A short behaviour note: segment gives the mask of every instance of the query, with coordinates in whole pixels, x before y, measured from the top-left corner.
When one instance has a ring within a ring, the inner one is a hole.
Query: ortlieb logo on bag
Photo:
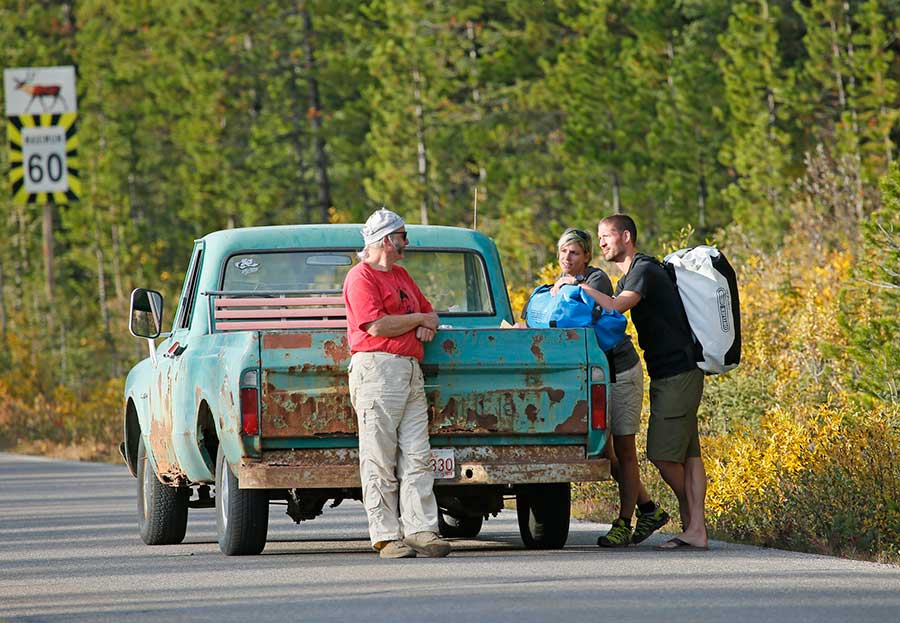
[[[710,374],[728,372],[739,364],[741,351],[740,317],[739,300],[735,271],[722,253],[715,247],[703,245],[676,251],[665,258],[664,263],[678,290],[691,329],[702,350],[702,357],[698,364],[699,368]]]
[[[619,344],[625,338],[626,318],[618,311],[607,311],[595,305],[594,301],[582,288],[575,286],[562,286],[555,297],[550,293],[552,285],[541,285],[534,290],[527,304],[526,313],[526,322],[530,328],[548,328],[553,327],[564,328],[593,327],[601,349],[607,351]]]

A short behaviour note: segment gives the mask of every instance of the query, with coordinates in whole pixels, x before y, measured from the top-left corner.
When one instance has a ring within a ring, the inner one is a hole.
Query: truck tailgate
[[[441,329],[426,347],[423,369],[429,404],[429,422],[431,435],[585,435],[588,431],[589,402],[586,336],[585,330]],[[260,421],[262,438],[348,437],[348,445],[355,445],[356,419],[349,400],[347,370],[350,354],[345,332],[322,330],[263,332],[260,339],[262,376]]]

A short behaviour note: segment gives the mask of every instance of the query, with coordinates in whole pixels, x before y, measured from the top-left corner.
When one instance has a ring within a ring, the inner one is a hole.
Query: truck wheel
[[[568,537],[570,514],[570,483],[553,483],[551,484],[531,485],[521,488],[517,494],[517,511],[520,534],[527,549],[556,549],[564,547]]]
[[[218,542],[221,551],[226,555],[257,555],[265,548],[268,524],[268,494],[267,490],[251,489],[240,489],[238,480],[232,472],[224,456],[221,445],[218,450],[216,465],[216,481],[215,504]]]
[[[483,516],[469,516],[458,518],[445,513],[440,510],[438,516],[439,531],[442,536],[449,538],[474,538],[480,533],[483,523]]]
[[[143,440],[141,439],[138,446],[137,469],[137,501],[139,530],[143,542],[148,545],[165,545],[182,543],[186,533],[190,492],[189,487],[172,487],[160,482],[153,467],[148,460]]]

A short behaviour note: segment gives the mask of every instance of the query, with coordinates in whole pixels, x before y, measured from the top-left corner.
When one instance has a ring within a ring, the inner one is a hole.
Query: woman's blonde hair
[[[588,232],[575,228],[568,228],[563,233],[559,239],[557,245],[559,251],[565,246],[573,242],[578,243],[589,258],[592,257],[592,237]]]

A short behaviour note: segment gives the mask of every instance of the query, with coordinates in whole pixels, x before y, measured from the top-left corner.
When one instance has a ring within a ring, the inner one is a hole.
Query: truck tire
[[[228,465],[220,445],[217,453],[215,505],[218,542],[221,551],[226,555],[256,555],[262,552],[266,544],[268,524],[268,494],[267,490],[251,489],[240,489],[238,480]]]
[[[182,542],[186,533],[190,492],[189,487],[172,487],[160,482],[153,467],[147,457],[143,439],[138,443],[137,472],[137,505],[140,536],[146,545],[161,545],[178,544]]]
[[[521,536],[527,549],[558,549],[564,547],[568,537],[570,514],[570,483],[550,483],[552,484],[529,485],[519,490],[516,497],[518,522]]]
[[[466,516],[459,519],[440,510],[438,515],[439,531],[440,535],[447,538],[474,538],[480,533],[483,523],[483,516]]]

